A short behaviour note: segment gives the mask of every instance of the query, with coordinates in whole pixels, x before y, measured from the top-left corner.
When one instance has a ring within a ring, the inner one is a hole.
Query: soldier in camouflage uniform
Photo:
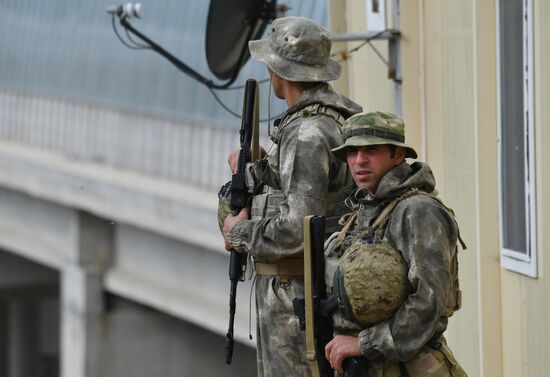
[[[344,144],[333,150],[334,155],[347,162],[357,187],[357,191],[346,200],[353,213],[339,236],[327,244],[327,284],[336,287],[338,282],[329,271],[331,258],[338,258],[351,244],[369,241],[390,247],[401,255],[406,269],[402,272],[408,280],[407,291],[390,317],[365,326],[358,324],[357,319],[342,314],[342,310],[335,315],[335,338],[326,346],[325,353],[333,368],[343,376],[347,376],[342,367],[343,360],[353,356],[364,356],[366,362],[357,376],[400,376],[421,377],[467,376],[447,346],[443,334],[447,327],[448,319],[460,306],[460,294],[458,283],[457,241],[462,243],[452,211],[436,197],[434,176],[428,165],[420,162],[406,163],[404,158],[417,158],[416,152],[404,143],[404,125],[401,119],[390,113],[375,112],[358,114],[348,119],[344,128]],[[364,291],[365,302],[374,292]],[[376,283],[384,287],[385,278],[379,279]],[[387,302],[380,300],[380,308],[384,310]],[[355,306],[361,306],[356,296],[354,291]],[[376,314],[376,306],[370,312]],[[339,297],[341,302],[348,297]]]
[[[278,121],[272,139],[275,145],[264,158],[248,165],[247,184],[253,195],[250,220],[246,208],[237,216],[227,216],[222,227],[227,248],[246,253],[253,257],[256,273],[257,343],[258,377],[311,376],[305,357],[305,340],[292,306],[292,299],[298,296],[303,297],[303,218],[310,214],[326,214],[332,194],[339,190],[345,180],[346,172],[345,164],[332,156],[331,149],[341,144],[341,127],[347,117],[362,110],[358,105],[335,92],[326,82],[338,78],[341,69],[338,63],[329,58],[331,42],[326,31],[315,22],[301,17],[287,17],[274,20],[267,39],[249,42],[251,57],[266,63],[271,76],[274,93],[280,98],[285,99],[289,107],[284,116]],[[238,155],[235,151],[228,159],[234,172]]]

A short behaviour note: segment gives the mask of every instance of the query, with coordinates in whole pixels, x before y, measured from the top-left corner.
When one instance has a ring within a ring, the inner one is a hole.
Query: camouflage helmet
[[[218,223],[220,230],[223,235],[223,228],[224,222],[227,216],[232,213],[231,206],[230,207],[231,201],[231,180],[222,186],[218,194],[218,213],[217,211],[218,219]]]
[[[339,306],[345,317],[364,326],[370,326],[391,317],[407,296],[409,289],[405,264],[400,254],[386,243],[370,243],[364,240],[360,240],[353,243],[344,253],[340,259],[333,281],[334,292]]]

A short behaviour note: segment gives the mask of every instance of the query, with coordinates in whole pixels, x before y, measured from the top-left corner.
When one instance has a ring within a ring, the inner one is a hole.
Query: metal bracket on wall
[[[391,29],[387,29],[381,32],[355,33],[331,34],[331,40],[335,42],[363,41],[367,43],[374,40],[388,40],[389,43],[388,48],[388,61],[375,50],[375,51],[380,58],[388,67],[388,77],[397,83],[401,83],[400,66],[400,38],[401,34],[399,30]]]
[[[400,22],[400,0],[393,0],[392,9],[392,28],[378,32],[350,33],[331,34],[332,41],[339,42],[362,41],[366,44],[370,45],[378,56],[388,67],[388,78],[394,81],[395,105],[395,113],[402,116],[402,67]],[[388,59],[386,60],[370,42],[373,40],[388,40]]]

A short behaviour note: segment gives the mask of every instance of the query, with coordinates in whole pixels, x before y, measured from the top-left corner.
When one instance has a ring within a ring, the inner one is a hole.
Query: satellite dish
[[[249,57],[248,41],[261,38],[268,23],[275,18],[275,10],[276,0],[211,0],[208,15],[206,33],[206,58],[210,70],[219,80],[234,80],[237,76],[241,67],[245,64]]]

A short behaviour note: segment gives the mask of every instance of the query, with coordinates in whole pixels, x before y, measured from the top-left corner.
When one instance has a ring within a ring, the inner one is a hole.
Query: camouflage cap
[[[377,111],[379,112],[365,112],[356,114],[348,119],[345,124],[342,131],[344,143],[339,147],[332,149],[333,154],[341,160],[346,161],[347,152],[350,147],[358,147],[376,145],[389,144],[399,146],[405,148],[407,158],[417,158],[416,150],[405,144],[404,121],[396,115],[390,113]]]
[[[249,48],[252,58],[266,63],[271,70],[282,78],[290,81],[309,82],[317,82],[334,80],[339,77],[341,70],[341,64],[330,58],[331,42],[327,31],[314,21],[303,17],[285,17],[275,19],[266,39],[257,40],[249,42]]]

